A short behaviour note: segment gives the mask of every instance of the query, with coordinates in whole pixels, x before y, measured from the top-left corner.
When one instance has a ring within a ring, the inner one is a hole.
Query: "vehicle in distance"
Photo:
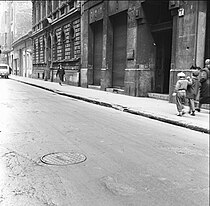
[[[11,69],[9,65],[5,64],[0,64],[0,73],[1,79],[3,77],[8,79],[9,74],[11,74]]]

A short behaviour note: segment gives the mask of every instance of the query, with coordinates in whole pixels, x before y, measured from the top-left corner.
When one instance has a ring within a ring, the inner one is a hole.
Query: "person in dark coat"
[[[198,108],[194,109],[199,112],[200,112],[200,111],[202,104],[210,104],[210,59],[206,59],[205,64],[205,68],[201,69],[200,74],[200,82],[201,86],[200,87],[200,91],[199,104]]]
[[[59,83],[61,86],[64,80],[65,71],[63,67],[60,65],[62,64],[60,64],[56,74],[56,76],[59,76]]]
[[[192,72],[192,78],[188,77],[186,78],[193,84],[190,84],[187,86],[186,97],[188,101],[189,105],[189,114],[192,114],[190,115],[195,116],[195,105],[194,101],[195,101],[197,96],[198,96],[200,85],[200,83],[198,78],[199,74],[199,70],[196,70]]]

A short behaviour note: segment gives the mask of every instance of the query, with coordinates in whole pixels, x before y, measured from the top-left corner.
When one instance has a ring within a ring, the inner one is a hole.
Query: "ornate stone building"
[[[79,84],[80,60],[81,51],[80,46],[80,19],[81,15],[80,10],[80,2],[76,0],[55,0],[57,1],[49,0],[44,1],[33,0],[33,26],[32,30],[33,46],[33,78],[49,79],[52,81],[56,81],[55,74],[59,64],[62,64],[66,71],[65,80],[66,83],[78,86]]]
[[[146,96],[150,93],[155,93],[169,95],[169,101],[176,81],[177,72],[181,70],[189,74],[191,65],[203,67],[205,58],[210,58],[210,17],[209,1],[179,1],[159,0],[108,1],[104,0],[92,1],[82,1],[81,32],[81,86],[96,88],[103,90],[116,90],[132,96]]]

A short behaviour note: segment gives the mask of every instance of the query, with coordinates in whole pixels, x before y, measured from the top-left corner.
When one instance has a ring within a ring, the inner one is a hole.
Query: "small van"
[[[3,77],[8,79],[9,74],[11,74],[11,67],[10,69],[9,65],[5,64],[0,64],[0,73],[1,79]]]

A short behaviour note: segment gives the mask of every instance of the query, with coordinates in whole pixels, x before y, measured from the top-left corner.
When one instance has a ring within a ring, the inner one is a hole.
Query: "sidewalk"
[[[10,79],[14,80],[51,91],[56,93],[92,103],[116,109],[126,112],[147,117],[153,119],[183,127],[202,132],[206,133],[210,133],[209,126],[209,110],[203,109],[200,113],[196,112],[196,116],[192,116],[187,113],[188,108],[186,105],[186,114],[181,117],[176,116],[177,111],[176,109],[176,105],[164,100],[159,100],[151,98],[141,97],[134,97],[126,95],[117,94],[109,92],[79,87],[67,85],[60,86],[57,82],[51,82],[42,80],[10,75]]]

